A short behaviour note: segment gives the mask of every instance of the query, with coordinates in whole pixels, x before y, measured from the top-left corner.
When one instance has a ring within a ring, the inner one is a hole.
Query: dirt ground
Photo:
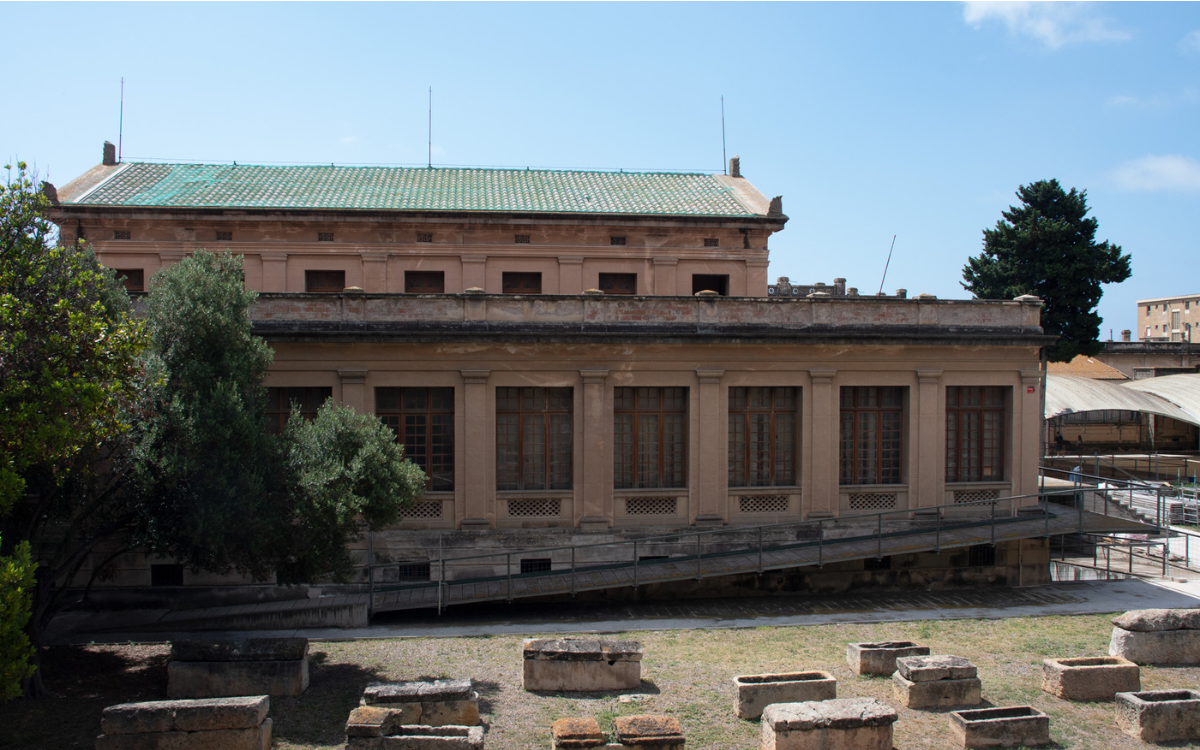
[[[640,690],[589,694],[532,694],[521,689],[521,637],[424,638],[312,643],[310,688],[302,697],[272,699],[276,747],[294,750],[341,747],[345,719],[370,681],[445,677],[472,678],[479,693],[488,750],[521,750],[548,746],[550,723],[563,716],[595,716],[606,730],[616,715],[659,712],[677,717],[684,727],[690,748],[749,750],[758,746],[759,723],[738,720],[734,715],[732,677],[740,674],[825,669],[838,678],[838,697],[873,697],[895,706],[890,679],[857,677],[845,665],[846,643],[907,638],[930,646],[934,653],[964,655],[979,667],[985,705],[1032,705],[1050,715],[1053,747],[1095,750],[1130,750],[1147,747],[1116,730],[1112,703],[1069,703],[1040,691],[1042,658],[1106,654],[1111,628],[1108,615],[710,630],[658,631],[616,635],[642,641],[645,653]],[[45,682],[56,697],[34,702],[16,701],[0,706],[0,748],[92,748],[103,707],[123,702],[165,698],[167,645],[53,647],[44,653]],[[900,708],[894,743],[899,750],[952,747],[946,711],[917,711]],[[1200,668],[1142,667],[1142,689],[1195,688],[1200,681]]]

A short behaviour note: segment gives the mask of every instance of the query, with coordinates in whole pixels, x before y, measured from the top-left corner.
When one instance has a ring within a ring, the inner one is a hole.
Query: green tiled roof
[[[692,173],[660,173],[438,168],[170,164],[133,162],[125,165],[74,204],[83,205],[185,207],[404,210],[609,213],[747,217],[757,214],[737,199],[733,191],[713,175]]]

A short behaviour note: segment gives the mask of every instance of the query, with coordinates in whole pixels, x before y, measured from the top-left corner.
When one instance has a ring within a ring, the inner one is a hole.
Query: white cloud
[[[1200,53],[1200,29],[1196,29],[1187,34],[1179,43],[1180,49],[1186,52]]]
[[[1130,38],[1129,33],[1112,25],[1111,19],[1099,15],[1090,3],[1080,2],[983,2],[969,1],[964,4],[964,21],[977,28],[989,21],[1002,21],[1011,33],[1030,36],[1052,50],[1068,44],[1087,42],[1120,41]]]
[[[1183,155],[1150,155],[1121,164],[1114,172],[1113,176],[1117,184],[1122,188],[1129,191],[1150,192],[1170,191],[1177,192],[1193,192],[1200,191],[1200,161]]]
[[[339,142],[346,145],[355,143],[359,140],[357,136],[345,136],[340,138],[339,137]]]

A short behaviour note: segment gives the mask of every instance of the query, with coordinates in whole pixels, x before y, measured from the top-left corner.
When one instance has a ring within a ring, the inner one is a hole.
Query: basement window
[[[719,247],[720,245],[719,238],[704,238],[703,245],[705,247]]]
[[[131,240],[131,232],[127,230],[114,230],[113,235],[113,240]]]
[[[420,582],[429,581],[431,577],[431,566],[429,562],[410,562],[398,564],[398,582]]]
[[[610,236],[610,245],[617,246],[622,246],[626,245],[626,236]]]
[[[432,243],[432,233],[417,233],[417,243]]]
[[[892,557],[888,556],[880,558],[866,558],[864,561],[864,570],[870,571],[885,570],[890,570]]]
[[[150,566],[151,580],[151,586],[183,586],[183,564],[153,564]]]
[[[305,274],[305,291],[312,293],[330,293],[341,292],[345,287],[345,271],[307,270]]]
[[[551,567],[552,563],[551,558],[528,558],[520,560],[520,574],[547,572],[551,571]]]
[[[971,546],[968,550],[968,567],[988,567],[996,565],[995,547],[989,544]]]
[[[334,236],[332,232],[322,232],[318,234],[318,242],[334,242]]]
[[[216,231],[216,241],[232,241],[232,231]]]
[[[514,236],[514,244],[530,244],[530,235],[526,234],[518,234]]]

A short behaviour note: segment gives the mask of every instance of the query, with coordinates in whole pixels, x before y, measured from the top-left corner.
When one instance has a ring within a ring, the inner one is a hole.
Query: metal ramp
[[[811,566],[839,562],[1067,534],[1106,533],[1146,533],[1155,527],[1121,518],[1088,512],[1077,502],[1073,508],[1046,502],[1016,512],[1009,510],[1015,497],[980,503],[976,517],[962,518],[962,513],[973,510],[960,505],[921,509],[913,521],[913,511],[893,511],[859,516],[753,527],[720,528],[592,545],[530,549],[431,561],[431,573],[440,580],[416,583],[375,583],[375,572],[395,563],[370,566],[370,595],[372,613],[410,609],[443,608],[456,604],[573,594],[577,592],[655,584]],[[504,557],[504,575],[446,580],[447,566]],[[674,555],[666,559],[639,559],[638,546],[661,540],[677,541],[694,538],[695,554]],[[563,557],[570,554],[570,564],[541,571],[512,574],[512,557]],[[610,557],[628,557],[626,561],[602,564],[577,564],[577,552],[598,547],[628,549]],[[809,537],[788,543],[765,540],[785,526]],[[738,534],[744,539],[737,548],[713,549],[722,534]],[[896,530],[885,525],[885,515],[901,519],[907,527]],[[744,537],[757,531],[758,544],[745,544]],[[862,532],[872,524],[876,527],[870,534]],[[1073,500],[1072,495],[1053,500]]]

